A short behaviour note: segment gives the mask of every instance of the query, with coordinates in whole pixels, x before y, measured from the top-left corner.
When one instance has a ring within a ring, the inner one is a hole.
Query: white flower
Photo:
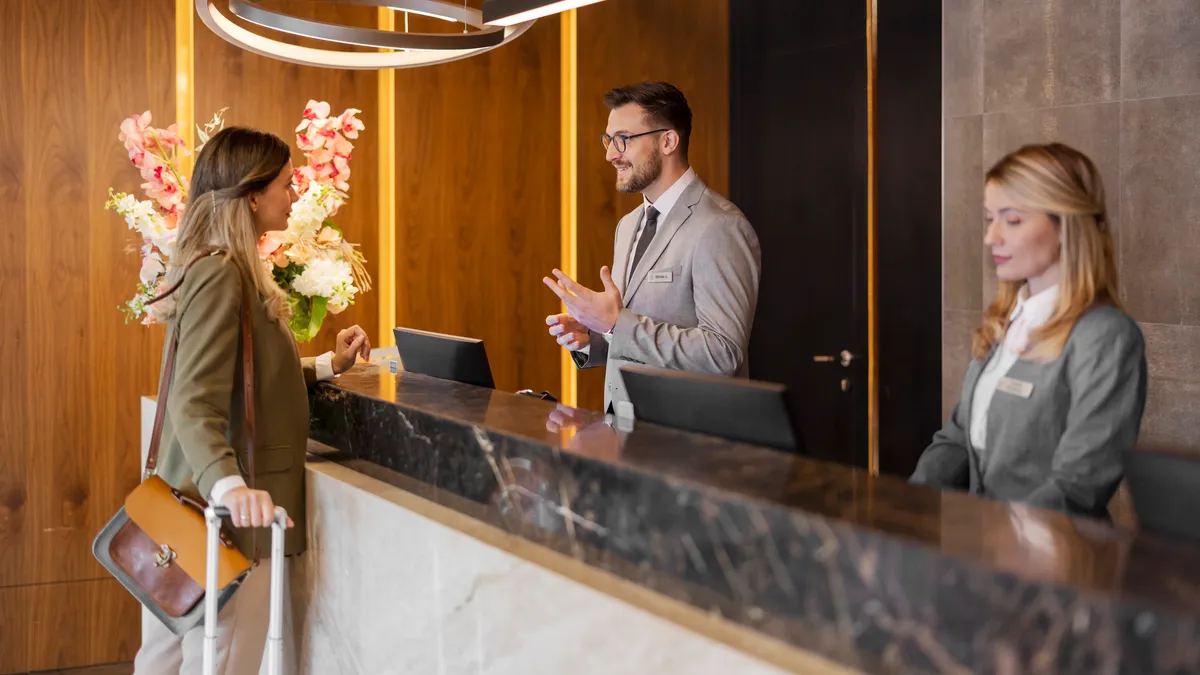
[[[126,194],[116,203],[116,210],[123,215],[133,212],[138,202],[132,194]]]
[[[292,285],[295,291],[307,297],[343,298],[348,294],[352,297],[354,292],[351,265],[345,261],[323,258],[310,259],[302,273],[295,278]]]
[[[126,221],[128,227],[138,232],[143,238],[144,242],[157,247],[169,256],[174,243],[175,232],[167,227],[166,221],[151,201],[147,200],[138,201],[131,195],[125,194],[113,204],[114,208]]]
[[[293,206],[288,221],[288,231],[296,240],[316,233],[326,218],[328,213],[320,201],[316,190],[309,189]]]
[[[339,313],[352,304],[355,296],[359,289],[353,283],[352,278],[335,288],[333,293],[329,300],[330,306],[330,311],[335,314]]]

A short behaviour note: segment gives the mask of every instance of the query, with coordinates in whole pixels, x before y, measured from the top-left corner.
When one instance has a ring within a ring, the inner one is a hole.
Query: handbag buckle
[[[166,568],[176,559],[177,555],[168,545],[163,544],[160,551],[155,556],[155,566],[158,568]]]

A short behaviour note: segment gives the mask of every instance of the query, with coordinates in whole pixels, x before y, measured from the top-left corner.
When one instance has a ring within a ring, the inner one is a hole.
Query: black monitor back
[[[489,388],[495,388],[483,341],[476,339],[398,327],[394,331],[397,351],[404,370],[429,376]]]
[[[779,384],[637,366],[623,366],[621,374],[637,420],[793,452],[803,452],[803,446],[788,407],[786,386]]]

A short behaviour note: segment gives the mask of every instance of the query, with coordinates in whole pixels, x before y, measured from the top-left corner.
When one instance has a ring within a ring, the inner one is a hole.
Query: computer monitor
[[[1149,449],[1133,449],[1123,452],[1124,474],[1140,529],[1162,535],[1200,540],[1200,489],[1200,458],[1177,452]]]
[[[803,452],[803,445],[789,412],[786,387],[780,384],[630,365],[621,367],[620,372],[637,420],[793,452]]]
[[[490,366],[482,340],[399,327],[395,327],[394,332],[397,351],[404,370],[429,376],[489,388],[495,388]]]

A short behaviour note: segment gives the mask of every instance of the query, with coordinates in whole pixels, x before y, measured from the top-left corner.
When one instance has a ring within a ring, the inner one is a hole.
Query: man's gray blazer
[[[1147,395],[1147,369],[1143,336],[1137,324],[1123,312],[1111,306],[1097,306],[1081,315],[1059,356],[1046,364],[1019,359],[1005,375],[1017,386],[996,390],[988,411],[986,449],[978,450],[970,442],[971,409],[975,388],[988,359],[974,360],[968,369],[956,408],[920,459],[910,482],[941,488],[963,489],[1002,501],[1011,501],[1081,515],[1106,518],[1108,503],[1123,476],[1123,451],[1135,447]]]
[[[748,373],[747,350],[757,302],[761,260],[758,238],[741,210],[696,178],[684,191],[660,226],[631,276],[628,267],[632,259],[634,239],[645,208],[640,206],[622,218],[617,226],[612,277],[625,302],[609,344],[602,334],[591,333],[589,354],[572,354],[582,369],[607,365],[605,409],[628,400],[619,371],[620,364],[633,363],[693,372],[746,377]]]

